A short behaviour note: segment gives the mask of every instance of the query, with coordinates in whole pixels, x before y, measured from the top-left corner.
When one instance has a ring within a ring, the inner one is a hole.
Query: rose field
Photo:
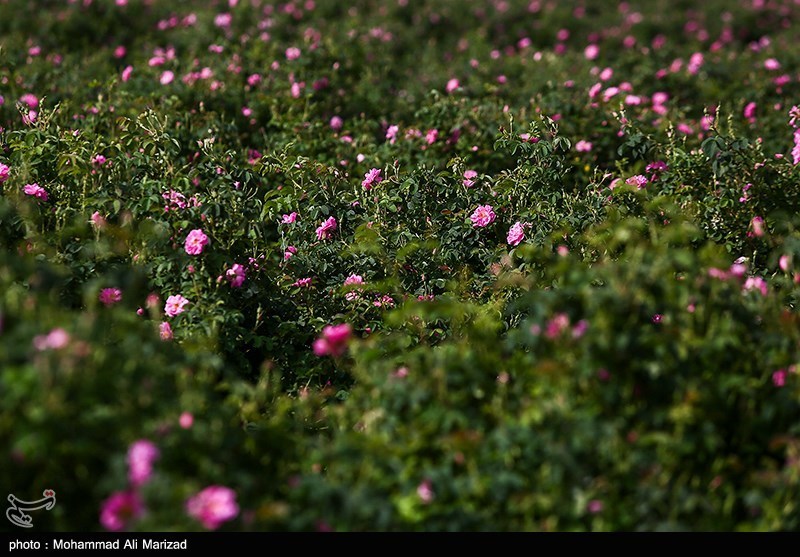
[[[518,0],[0,0],[0,494],[31,502],[54,490],[55,507],[30,512],[34,531],[797,531],[800,526],[800,0],[632,0],[625,2]]]

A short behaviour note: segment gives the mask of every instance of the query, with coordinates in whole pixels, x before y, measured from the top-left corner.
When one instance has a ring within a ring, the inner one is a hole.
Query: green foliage
[[[62,2],[10,0],[0,3],[0,439],[10,453],[0,468],[1,488],[24,499],[52,487],[58,507],[35,517],[37,527],[61,530],[109,528],[99,517],[114,493],[138,493],[145,510],[121,526],[142,531],[203,529],[186,502],[209,485],[229,486],[237,496],[237,515],[219,526],[231,530],[795,530],[799,529],[800,395],[798,332],[800,213],[798,56],[793,26],[800,13],[791,3],[612,3],[444,1],[267,2]],[[127,451],[142,439],[158,448],[151,475],[140,486],[131,479]],[[327,345],[326,326],[347,324],[344,339]],[[168,301],[179,295],[188,301],[180,312]]]

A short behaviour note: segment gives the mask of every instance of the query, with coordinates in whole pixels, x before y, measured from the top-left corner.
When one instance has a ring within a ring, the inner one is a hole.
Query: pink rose
[[[212,530],[217,529],[223,522],[230,521],[238,515],[239,508],[236,502],[236,493],[230,488],[217,485],[211,485],[189,499],[186,504],[186,511],[188,515],[200,521],[205,528]]]
[[[201,254],[204,248],[209,242],[208,236],[204,234],[202,230],[196,229],[190,232],[185,241],[185,250],[187,254],[193,255],[197,255]]]
[[[470,217],[474,227],[485,227],[492,223],[495,219],[495,214],[491,205],[482,205],[477,207]]]

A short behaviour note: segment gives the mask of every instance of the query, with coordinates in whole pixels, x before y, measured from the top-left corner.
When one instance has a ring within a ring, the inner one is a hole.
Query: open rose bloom
[[[213,485],[204,489],[189,499],[186,504],[186,511],[189,516],[197,520],[207,529],[216,530],[225,522],[232,520],[238,515],[239,509],[236,499],[236,493],[228,487]]]

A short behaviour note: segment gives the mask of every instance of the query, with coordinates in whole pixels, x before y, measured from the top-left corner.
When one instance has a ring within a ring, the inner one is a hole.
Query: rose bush
[[[3,394],[0,434],[8,451],[0,476],[8,493],[57,491],[59,506],[35,518],[53,529],[527,529],[797,529],[798,429],[797,331],[800,187],[800,59],[794,38],[800,7],[791,2],[709,2],[659,11],[643,0],[592,6],[578,2],[406,1],[304,2],[232,1],[8,2],[0,5],[0,383]]]

